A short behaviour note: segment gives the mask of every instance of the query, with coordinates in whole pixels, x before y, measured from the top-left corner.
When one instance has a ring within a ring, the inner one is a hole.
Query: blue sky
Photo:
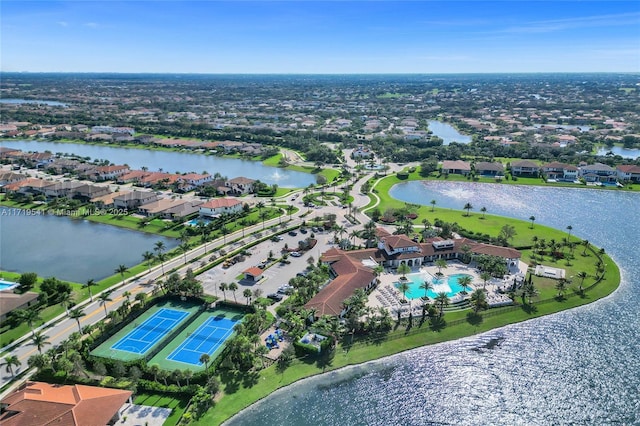
[[[64,72],[241,73],[448,73],[523,72],[640,72],[640,1],[501,1],[497,2],[430,1],[322,2],[300,1],[272,2],[224,1],[19,1],[3,0],[0,7],[0,70],[5,71]]]

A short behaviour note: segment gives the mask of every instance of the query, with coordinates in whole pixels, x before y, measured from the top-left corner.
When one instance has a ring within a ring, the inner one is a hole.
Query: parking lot
[[[299,241],[311,236],[311,229],[306,235],[297,231],[295,236],[286,233],[282,234],[282,241],[273,241],[269,240],[249,249],[250,255],[245,257],[244,261],[235,264],[226,269],[219,265],[202,274],[198,277],[202,282],[205,293],[224,297],[219,288],[220,283],[224,282],[228,284],[232,282],[238,283],[239,287],[236,291],[236,298],[238,302],[247,300],[242,296],[243,291],[248,288],[252,290],[258,288],[262,290],[263,297],[271,293],[276,293],[279,287],[286,283],[307,267],[309,257],[313,257],[316,263],[323,252],[332,247],[333,232],[315,232],[314,235],[318,242],[314,248],[305,252],[300,252],[300,257],[288,256],[289,264],[279,262],[269,263],[263,271],[263,277],[257,284],[248,284],[237,279],[247,268],[259,266],[263,260],[267,259],[271,250],[275,259],[281,257],[281,252],[286,243],[289,248],[297,248]],[[233,294],[227,290],[226,295],[227,299],[233,300]],[[248,236],[244,241],[250,241]]]

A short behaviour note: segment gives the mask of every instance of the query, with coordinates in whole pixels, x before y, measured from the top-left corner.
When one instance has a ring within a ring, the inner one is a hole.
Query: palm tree
[[[166,255],[165,253],[161,253],[159,252],[156,256],[159,261],[161,262],[161,268],[163,277],[165,275],[164,266],[164,262],[166,259]]]
[[[123,285],[125,283],[125,279],[124,274],[128,272],[128,268],[125,265],[121,264],[116,268],[115,272],[121,274],[122,280],[123,280],[122,283]]]
[[[112,301],[110,297],[112,290],[109,290],[102,293],[98,296],[100,303],[103,307],[105,312],[105,316],[108,315],[107,308],[107,302]]]
[[[448,266],[447,261],[441,258],[435,261],[435,265],[438,269],[438,275],[441,276],[443,275],[441,271],[443,270],[441,269],[446,269]]]
[[[187,262],[187,258],[186,255],[190,247],[189,243],[188,242],[184,242],[180,244],[178,248],[183,253],[184,259],[184,264],[188,263]]]
[[[41,320],[38,311],[33,308],[28,309],[15,311],[15,315],[18,317],[19,321],[27,323],[31,329],[33,335],[35,335],[34,323]]]
[[[483,281],[483,290],[486,289],[486,284],[491,278],[491,274],[485,271],[483,271],[480,275],[480,277]]]
[[[161,261],[162,271],[163,276],[164,274],[164,264],[163,264],[165,259],[163,255],[165,250],[166,250],[166,247],[163,241],[157,241],[154,246],[154,250],[157,254],[157,258]]]
[[[406,293],[409,289],[409,287],[408,283],[404,281],[400,281],[398,284],[398,289],[403,295],[404,301],[407,302]]]
[[[467,210],[467,212],[466,216],[469,216],[470,214],[470,210],[474,208],[473,207],[471,203],[466,203],[464,206],[464,210]]]
[[[235,282],[231,282],[228,286],[228,289],[233,292],[234,299],[235,303],[237,303],[236,294],[237,293],[235,293],[238,288],[238,286]]]
[[[38,331],[38,332],[32,335],[32,342],[37,349],[40,354],[42,354],[42,350],[44,346],[52,344],[48,341],[48,336],[42,334],[42,331]]]
[[[407,279],[406,276],[406,274],[411,272],[411,268],[405,263],[403,263],[399,265],[397,269],[397,273],[402,274],[402,278],[401,281],[403,281]]]
[[[204,363],[205,365],[205,370],[207,374],[207,377],[209,377],[208,364],[210,357],[208,354],[205,353],[201,355],[199,359],[200,363]]]
[[[458,283],[463,289],[463,294],[467,294],[467,293],[466,289],[469,288],[472,282],[472,277],[468,275],[463,275],[458,278]]]
[[[244,296],[247,300],[247,305],[251,304],[250,303],[250,300],[252,296],[252,291],[249,289],[245,289],[243,292],[243,298]]]
[[[581,271],[576,274],[577,278],[580,278],[579,291],[582,293],[584,280],[588,277],[588,274],[586,272],[582,271]]]
[[[69,311],[69,315],[68,313],[69,318],[74,319],[77,321],[78,329],[79,327],[79,332],[82,333],[82,329],[80,323],[80,318],[84,316],[85,314],[82,308],[78,307]]]
[[[226,290],[229,289],[227,283],[223,282],[219,284],[219,288],[223,293],[224,300],[226,301]]]
[[[474,313],[477,313],[480,309],[484,309],[487,305],[486,298],[486,294],[484,290],[480,289],[475,289],[472,293],[470,297],[470,302],[473,307]]]
[[[57,294],[59,294],[59,304],[64,307],[68,315],[69,309],[69,307],[73,305],[74,303],[72,294],[69,292],[62,292]]]
[[[558,296],[557,294],[558,299],[563,297],[566,290],[567,283],[568,283],[566,279],[564,278],[560,278],[556,284],[555,287],[558,291]]]
[[[435,209],[436,203],[437,203],[435,199],[432,199],[430,202],[430,203],[432,206],[431,212],[432,210],[432,213]]]
[[[446,292],[439,292],[435,298],[435,302],[439,309],[439,317],[443,317],[443,311],[445,307],[449,306],[450,300]]]
[[[193,371],[189,369],[185,369],[187,370],[182,371],[182,376],[186,381],[187,386],[191,385],[190,384],[190,380],[193,376]]]
[[[89,279],[85,285],[89,291],[90,301],[93,302],[93,297],[91,289],[91,287],[95,285],[96,284],[94,280],[93,279]]]
[[[153,375],[153,381],[156,382],[158,381],[158,373],[160,372],[160,368],[158,364],[153,364],[149,366],[149,368],[148,372]]]
[[[425,301],[428,299],[427,292],[428,294],[428,290],[433,290],[433,285],[430,281],[426,280],[421,284],[420,284],[419,288],[424,290],[424,299]]]
[[[568,239],[572,238],[571,237],[571,235],[572,229],[573,229],[571,225],[567,226],[566,228],[568,231]]]
[[[35,368],[39,372],[43,370],[46,367],[51,365],[51,361],[49,357],[45,354],[34,354],[33,356],[29,357],[28,362],[28,366],[31,368]]]
[[[148,267],[148,271],[150,271],[151,267],[151,262],[154,258],[155,257],[153,253],[149,251],[145,251],[142,255],[142,256]]]
[[[533,229],[534,227],[534,223],[536,219],[533,215],[529,217],[530,222],[531,220],[531,224],[530,228]]]
[[[6,371],[11,374],[12,377],[15,377],[14,369],[12,368],[17,367],[18,367],[22,364],[19,359],[16,355],[10,355],[4,358],[4,364],[6,367]]]
[[[587,255],[587,249],[589,248],[590,244],[591,243],[587,240],[583,240],[582,243],[582,244],[584,247],[584,249],[582,255],[585,256]]]

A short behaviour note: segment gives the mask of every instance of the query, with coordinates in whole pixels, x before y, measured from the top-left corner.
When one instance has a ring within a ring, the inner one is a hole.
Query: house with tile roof
[[[511,165],[511,172],[512,176],[536,177],[540,174],[540,166],[536,163],[530,160],[521,160],[519,161],[514,161]]]
[[[458,174],[466,176],[471,172],[471,164],[468,162],[460,160],[454,161],[446,160],[442,162],[441,172],[444,174]]]
[[[599,163],[595,163],[593,164],[579,167],[579,176],[587,182],[617,182],[617,170],[605,164]]]
[[[47,425],[68,426],[97,426],[114,424],[119,420],[122,407],[131,397],[132,391],[81,385],[61,385],[38,382],[29,382],[0,401],[0,423],[4,426],[43,426]]]
[[[502,163],[496,162],[481,162],[483,161],[475,163],[475,168],[476,174],[484,176],[499,176],[504,175],[504,167]]]
[[[616,169],[618,178],[620,181],[627,182],[640,183],[640,166],[634,165],[620,165],[616,167]]]
[[[234,198],[218,198],[207,201],[203,204],[199,206],[199,213],[201,217],[216,217],[224,213],[232,214],[242,211],[243,205],[238,199]]]

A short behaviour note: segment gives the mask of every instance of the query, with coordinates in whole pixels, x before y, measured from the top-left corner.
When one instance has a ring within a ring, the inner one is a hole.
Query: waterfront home
[[[475,168],[476,174],[484,176],[499,176],[504,175],[504,167],[502,163],[496,162],[475,162]]]
[[[12,156],[16,153],[21,152],[21,150],[2,146],[0,146],[0,159],[9,158],[16,158]]]
[[[9,184],[5,185],[2,189],[7,193],[15,193],[27,195],[39,195],[44,194],[45,188],[54,184],[51,182],[36,178],[28,178],[23,180]]]
[[[617,171],[611,167],[605,164],[599,163],[593,163],[595,164],[582,166],[578,168],[579,172],[579,176],[587,182],[616,182],[617,178]]]
[[[73,426],[102,425],[115,424],[120,418],[120,414],[128,400],[131,405],[132,391],[82,385],[63,385],[29,381],[8,395],[0,402],[2,409],[0,416],[0,423],[4,426],[20,426],[25,425],[34,426],[57,425]]]
[[[123,127],[101,126],[93,126],[91,129],[91,133],[95,133],[118,134],[125,134],[132,135],[135,133],[135,129],[128,127]]]
[[[178,198],[165,198],[141,205],[138,209],[138,213],[148,217],[158,217],[164,219],[172,219],[185,217],[191,214],[199,212],[199,206],[203,204],[203,201],[199,200],[185,200]]]
[[[179,174],[173,174],[161,172],[153,172],[149,174],[138,179],[137,185],[144,187],[151,187],[157,185],[163,185],[168,186],[172,184],[177,182],[180,176]]]
[[[158,196],[153,192],[140,191],[136,190],[128,193],[120,194],[113,199],[115,209],[116,208],[131,210],[136,210],[140,206],[157,200]]]
[[[541,169],[543,174],[547,180],[555,180],[559,181],[572,182],[577,179],[578,171],[577,167],[559,162],[553,162],[543,165]]]
[[[620,181],[627,182],[640,183],[640,166],[634,165],[621,165],[616,168],[618,178]]]
[[[179,185],[179,190],[186,192],[190,191],[204,184],[213,180],[213,175],[205,174],[189,173],[178,177],[177,181]]]
[[[536,163],[530,160],[521,160],[519,161],[514,161],[511,165],[511,172],[512,176],[518,176],[538,177],[540,170],[540,166]]]
[[[122,191],[122,190],[118,192],[114,192],[92,198],[90,201],[93,204],[98,208],[114,208],[114,198],[128,193],[131,191]]]
[[[234,198],[219,198],[217,199],[213,199],[206,202],[199,207],[199,213],[201,217],[216,217],[224,213],[230,214],[242,212],[243,207],[242,203],[238,199]]]
[[[151,174],[152,172],[145,171],[141,170],[130,170],[130,171],[116,178],[116,182],[120,184],[133,183],[137,183],[141,179]]]
[[[61,174],[74,172],[81,163],[80,161],[74,159],[62,158],[57,158],[46,166],[47,170],[56,174]]]
[[[34,292],[16,293],[10,290],[0,292],[0,321],[5,321],[9,313],[15,310],[25,309],[30,307],[36,305],[39,294]]]
[[[255,192],[254,191],[254,184],[256,180],[244,177],[237,177],[227,181],[224,186],[231,188],[231,192],[236,195],[241,195]]]
[[[80,200],[86,202],[92,199],[103,196],[107,195],[112,192],[107,186],[103,186],[84,184],[72,190],[73,194],[72,197]]]
[[[471,164],[468,162],[460,160],[452,161],[446,160],[442,162],[441,173],[444,174],[458,174],[466,176],[471,172]]]
[[[74,197],[76,188],[84,185],[83,183],[76,181],[63,181],[53,183],[45,188],[44,189],[44,195],[48,198],[58,198],[65,197],[70,199]]]
[[[101,166],[96,168],[93,175],[89,176],[90,180],[98,181],[113,180],[120,176],[124,175],[130,171],[129,167],[125,165],[112,165],[110,166]]]

